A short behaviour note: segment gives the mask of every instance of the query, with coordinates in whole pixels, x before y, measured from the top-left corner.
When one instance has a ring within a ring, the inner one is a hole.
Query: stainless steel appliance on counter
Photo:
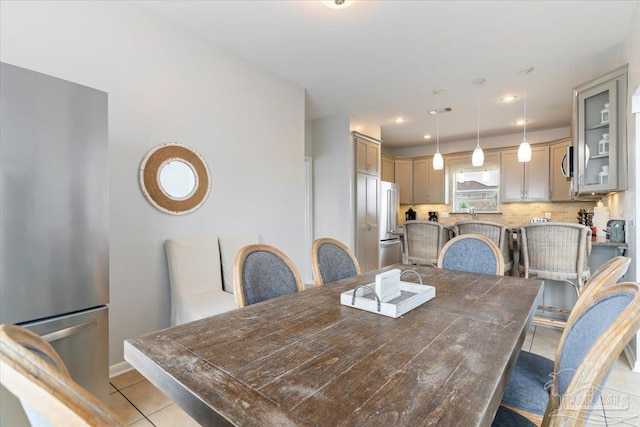
[[[605,229],[607,238],[610,242],[619,243],[625,243],[625,220],[619,220],[615,219],[607,221],[607,228]]]
[[[21,325],[44,337],[62,357],[74,380],[105,402],[108,398],[108,310],[106,305],[109,301],[108,270],[108,184],[107,93],[7,64],[1,63],[0,75],[0,322]],[[2,387],[0,399],[0,426],[29,426],[18,400]]]
[[[381,200],[379,229],[380,237],[379,266],[382,267],[396,263],[402,262],[402,247],[398,232],[399,193],[398,185],[390,182],[380,181],[381,194],[380,199]]]

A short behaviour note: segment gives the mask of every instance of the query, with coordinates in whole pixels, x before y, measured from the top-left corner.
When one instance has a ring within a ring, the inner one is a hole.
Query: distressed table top
[[[376,271],[362,275],[125,341],[125,359],[202,425],[294,426],[490,425],[500,402],[503,391],[520,349],[542,285],[542,281],[443,270],[427,267],[393,266],[419,271],[424,283],[436,287],[436,297],[401,317],[396,319],[340,305],[340,293],[374,281]],[[415,275],[405,274],[401,280],[415,282]]]

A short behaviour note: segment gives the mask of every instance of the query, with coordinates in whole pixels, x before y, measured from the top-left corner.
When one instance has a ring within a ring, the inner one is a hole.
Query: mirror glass
[[[175,199],[184,199],[191,195],[196,190],[196,176],[194,171],[190,165],[182,160],[172,159],[161,166],[158,178],[162,190],[169,196]]]

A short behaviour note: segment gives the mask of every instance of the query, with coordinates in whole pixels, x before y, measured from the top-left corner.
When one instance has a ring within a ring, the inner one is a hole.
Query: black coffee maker
[[[429,211],[428,214],[428,220],[431,221],[438,222],[438,212],[434,211]]]
[[[411,208],[413,207],[409,207],[409,208],[405,213],[405,220],[409,221],[410,220],[416,220],[416,212]]]

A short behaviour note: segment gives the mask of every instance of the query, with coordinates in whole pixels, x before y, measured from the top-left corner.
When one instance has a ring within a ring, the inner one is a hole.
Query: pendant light
[[[480,138],[480,103],[479,88],[487,81],[484,79],[477,79],[472,82],[478,88],[477,99],[477,145],[472,155],[472,165],[475,167],[479,167],[483,165],[484,161],[484,154],[482,149],[479,144]]]
[[[527,88],[526,84],[527,80],[527,74],[533,71],[533,67],[528,67],[520,70],[519,73],[524,75],[524,107],[523,128],[524,126],[523,140],[519,147],[518,152],[518,158],[519,162],[530,162],[532,153],[531,151],[531,147],[526,138],[526,134],[527,120],[526,115],[527,99]]]
[[[437,128],[436,132],[437,136],[436,140],[437,144],[436,152],[433,158],[433,170],[442,170],[444,165],[443,157],[439,150],[439,126],[440,104],[439,97],[445,90],[439,89],[432,92],[437,96],[438,102],[437,100],[436,120]]]

